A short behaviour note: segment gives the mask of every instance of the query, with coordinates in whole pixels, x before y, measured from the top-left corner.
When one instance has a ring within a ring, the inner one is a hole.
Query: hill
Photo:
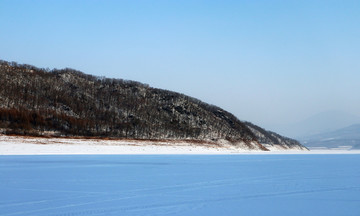
[[[242,122],[230,113],[216,106],[210,105],[194,98],[175,92],[154,88],[138,82],[93,76],[68,68],[60,70],[48,70],[28,65],[20,65],[14,62],[0,61],[0,127],[3,133],[10,133],[32,135],[79,136],[161,140],[165,139],[174,140],[188,140],[212,142],[226,142],[249,149],[268,150],[260,144],[258,139],[247,125]]]

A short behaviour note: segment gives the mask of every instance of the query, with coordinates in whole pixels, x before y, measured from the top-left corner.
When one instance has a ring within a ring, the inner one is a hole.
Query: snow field
[[[235,147],[225,142],[215,145],[203,143],[180,142],[171,142],[161,141],[157,142],[132,140],[112,140],[90,139],[49,138],[33,137],[9,136],[0,135],[0,155],[58,155],[63,154],[67,155],[72,154],[359,154],[360,152],[355,150],[350,151],[345,149],[332,150],[320,149],[309,151],[303,151],[299,149],[284,150],[275,146],[267,145],[265,146],[271,151],[251,150],[242,149],[242,147]]]

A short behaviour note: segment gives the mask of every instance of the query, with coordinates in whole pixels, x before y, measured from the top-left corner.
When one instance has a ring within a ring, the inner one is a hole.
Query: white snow
[[[8,136],[0,135],[0,155],[29,155],[52,154],[226,154],[243,152],[247,152],[241,148],[237,148],[225,142],[223,142],[219,145],[201,143],[201,144],[186,142],[182,142],[150,141],[128,140],[115,140],[93,139],[81,139],[59,138],[26,137],[18,136]]]
[[[349,154],[360,153],[360,151],[350,151],[346,149],[340,149],[332,150],[322,149],[309,151],[293,150],[285,150],[269,146],[265,146],[272,151],[266,151],[254,150],[250,151],[235,147],[222,141],[221,145],[203,144],[184,142],[171,143],[164,141],[160,141],[154,142],[150,141],[128,140],[114,140],[92,139],[80,139],[58,138],[25,137],[19,136],[10,136],[0,135],[0,155],[40,155],[63,154]]]

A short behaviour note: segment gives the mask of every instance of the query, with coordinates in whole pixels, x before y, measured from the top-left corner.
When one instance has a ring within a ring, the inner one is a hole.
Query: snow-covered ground
[[[331,150],[323,149],[318,149],[310,151],[292,150],[283,150],[275,147],[267,146],[271,151],[264,151],[254,150],[250,151],[235,147],[226,143],[220,145],[208,144],[202,144],[186,142],[167,142],[165,141],[159,142],[132,140],[115,140],[93,139],[80,139],[58,138],[25,137],[21,136],[8,136],[0,135],[0,155],[39,155],[62,154],[353,154],[360,153],[360,151],[351,151],[344,149]]]
[[[360,212],[360,155],[302,155],[15,155],[0,156],[0,216],[141,216],[146,215],[157,216],[197,216],[201,215],[212,216],[224,215],[229,216],[247,215],[256,216],[272,215],[283,216],[340,216],[358,216]]]
[[[226,154],[244,152],[247,151],[225,143],[220,145],[201,143],[202,144],[187,142],[146,141],[132,140],[115,140],[93,139],[81,139],[59,138],[24,137],[22,136],[8,136],[0,135],[0,155],[27,155],[50,154]]]

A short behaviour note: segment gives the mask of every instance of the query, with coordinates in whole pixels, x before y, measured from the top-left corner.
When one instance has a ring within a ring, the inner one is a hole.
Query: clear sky
[[[228,110],[241,119],[253,122],[269,129],[276,129],[277,125],[294,123],[317,113],[329,110],[340,110],[360,116],[360,1],[315,1],[258,1],[254,0],[242,1],[185,1],[131,0],[127,1],[93,0],[84,1],[66,0],[23,0],[0,0],[0,59],[30,64],[40,67],[59,68],[70,67],[89,74],[140,81],[155,87],[176,91],[195,97]]]

